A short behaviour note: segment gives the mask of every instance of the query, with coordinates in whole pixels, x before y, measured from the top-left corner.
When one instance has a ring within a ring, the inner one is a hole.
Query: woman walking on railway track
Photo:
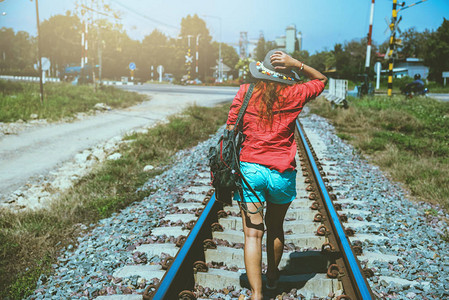
[[[283,224],[287,209],[296,196],[296,173],[295,155],[297,150],[294,138],[295,121],[305,104],[310,100],[318,96],[323,90],[327,82],[327,78],[318,71],[291,57],[282,50],[271,50],[266,56],[263,62],[254,62],[250,64],[250,73],[255,82],[255,87],[243,119],[243,133],[245,137],[240,154],[241,172],[262,202],[266,202],[265,224],[267,233],[267,260],[266,285],[267,289],[275,289],[280,275],[278,267],[282,256],[284,245],[284,237]],[[262,240],[264,233],[264,212],[252,213],[262,206],[258,199],[243,183],[243,201],[238,194],[234,196],[239,204],[243,222],[243,229],[245,237],[244,256],[246,270],[252,292],[252,299],[262,299]],[[231,106],[227,122],[227,128],[231,130],[250,84],[242,84]],[[310,80],[305,83],[300,82],[298,74],[305,76]]]

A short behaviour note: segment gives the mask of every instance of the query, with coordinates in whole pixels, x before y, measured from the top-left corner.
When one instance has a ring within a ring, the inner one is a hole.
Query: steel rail
[[[161,281],[152,299],[154,300],[171,299],[177,299],[179,292],[186,288],[186,287],[179,284],[184,281],[184,285],[189,285],[188,279],[184,277],[180,279],[180,274],[183,273],[186,268],[193,274],[192,270],[193,266],[185,264],[192,259],[186,259],[193,254],[191,253],[198,250],[198,246],[201,247],[201,251],[204,255],[203,248],[203,241],[202,236],[204,236],[204,230],[208,228],[210,231],[210,226],[205,226],[206,223],[210,223],[210,220],[213,216],[213,212],[219,209],[220,203],[215,198],[215,192],[211,197],[186,239],[183,245],[176,256],[172,264],[161,280]],[[193,284],[192,286],[189,288],[193,288]]]
[[[343,257],[349,267],[349,269],[355,281],[355,291],[359,294],[359,298],[364,300],[373,299],[371,291],[365,279],[355,256],[348,241],[344,230],[337,213],[334,207],[317,165],[313,157],[312,152],[306,140],[305,134],[299,121],[296,120],[297,129],[302,142],[306,151],[309,162],[312,168],[313,174],[316,179],[325,204],[331,218],[331,223],[336,233],[337,241],[343,249]]]

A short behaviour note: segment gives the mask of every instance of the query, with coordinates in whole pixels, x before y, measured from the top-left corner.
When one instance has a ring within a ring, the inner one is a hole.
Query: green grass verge
[[[94,92],[93,87],[89,85],[74,86],[68,83],[45,83],[44,92],[45,99],[43,104],[40,103],[40,99],[39,84],[9,81],[0,80],[0,122],[14,122],[18,120],[29,121],[32,114],[36,114],[39,119],[46,119],[50,121],[57,121],[67,117],[73,117],[80,112],[88,112],[94,109],[95,103],[104,103],[113,108],[122,108],[134,105],[147,99],[143,95],[118,89],[110,86],[104,86],[98,89]]]
[[[370,159],[374,163],[390,174],[394,180],[401,182],[411,191],[412,195],[422,200],[441,204],[447,211],[449,207],[449,108],[449,103],[440,102],[429,98],[419,97],[408,99],[398,96],[390,97],[377,97],[367,97],[360,99],[350,99],[349,109],[332,109],[328,101],[321,98],[311,104],[312,112],[322,116],[330,120],[336,128],[338,136],[352,144]]]
[[[119,160],[105,162],[88,175],[83,178],[48,209],[30,212],[16,213],[0,209],[0,298],[21,299],[31,294],[40,275],[49,273],[57,255],[57,251],[67,244],[76,244],[76,238],[79,233],[78,224],[90,224],[121,210],[133,202],[138,201],[149,195],[151,191],[134,192],[150,178],[161,173],[160,168],[156,168],[149,172],[143,172],[144,165],[162,166],[170,163],[172,156],[179,150],[191,147],[206,139],[225,123],[230,103],[214,108],[190,107],[180,115],[169,118],[169,123],[156,126],[144,134],[134,134],[125,138],[131,142],[123,145],[118,151],[123,155]]]

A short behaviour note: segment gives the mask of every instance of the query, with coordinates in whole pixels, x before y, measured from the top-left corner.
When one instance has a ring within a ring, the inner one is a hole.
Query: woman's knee
[[[244,232],[245,233],[245,237],[248,238],[262,239],[264,234],[263,223],[262,224],[262,228],[259,227],[258,229],[250,228],[246,228]]]

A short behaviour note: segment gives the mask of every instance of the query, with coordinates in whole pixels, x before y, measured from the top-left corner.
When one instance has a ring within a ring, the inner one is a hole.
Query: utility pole
[[[198,34],[196,38],[196,62],[195,60],[196,66],[196,75],[198,79],[199,77],[198,60],[199,58],[199,39],[201,35],[202,34]]]
[[[193,58],[191,54],[191,47],[190,38],[194,37],[192,36],[194,35],[187,35],[188,43],[188,47],[186,59],[187,74],[188,80],[191,79],[192,60]]]
[[[372,41],[372,32],[373,24],[374,12],[374,8],[375,0],[372,0],[371,7],[370,18],[370,22],[368,35],[367,48],[366,56],[365,69],[365,73],[368,75],[369,68],[370,64],[370,60]]]
[[[392,16],[392,20],[390,26],[391,34],[389,42],[389,50],[388,54],[389,60],[388,83],[388,96],[392,96],[393,82],[393,69],[394,61],[395,39],[396,30],[397,10],[397,0],[393,0]]]
[[[38,3],[38,0],[35,0],[36,10],[37,31],[38,45],[38,66],[39,70],[40,86],[40,101],[42,105],[44,101],[43,79],[42,78],[42,65],[41,48],[40,31]]]

